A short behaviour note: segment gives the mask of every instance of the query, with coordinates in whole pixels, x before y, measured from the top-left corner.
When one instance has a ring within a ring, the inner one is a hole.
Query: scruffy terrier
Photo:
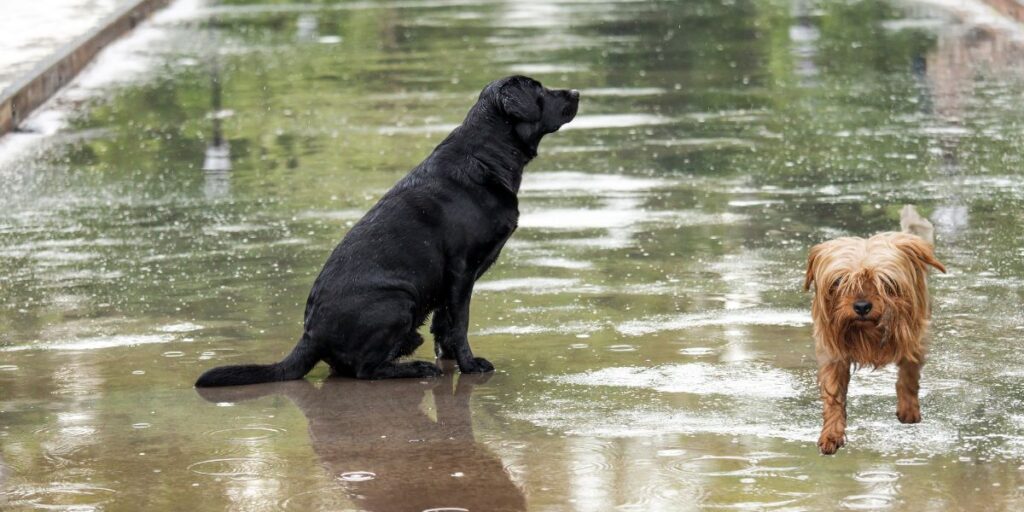
[[[823,425],[818,444],[821,454],[834,454],[845,442],[847,392],[851,369],[866,365],[876,368],[894,362],[899,368],[896,387],[898,402],[896,415],[901,423],[918,423],[921,419],[918,397],[920,371],[924,362],[926,339],[930,310],[926,278],[929,265],[943,272],[945,268],[933,255],[933,227],[908,204],[901,212],[901,232],[884,232],[868,238],[843,237],[814,246],[809,252],[804,289],[815,287],[812,312],[820,394],[824,406]]]

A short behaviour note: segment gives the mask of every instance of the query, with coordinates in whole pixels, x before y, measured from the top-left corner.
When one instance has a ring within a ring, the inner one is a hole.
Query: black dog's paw
[[[416,377],[438,377],[442,375],[442,370],[436,365],[432,363],[424,361],[415,361],[407,363],[414,371]]]
[[[468,365],[460,365],[460,371],[463,373],[488,373],[494,371],[494,366],[484,358],[476,357]]]

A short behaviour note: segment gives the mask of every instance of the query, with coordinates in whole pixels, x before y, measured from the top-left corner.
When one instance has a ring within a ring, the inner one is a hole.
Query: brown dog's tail
[[[195,387],[210,387],[231,386],[283,381],[301,379],[320,361],[320,355],[313,340],[304,334],[297,345],[287,357],[280,362],[266,365],[248,364],[216,367],[203,373],[195,383]]]
[[[914,206],[910,205],[906,205],[901,209],[900,222],[902,232],[912,234],[921,237],[930,244],[934,245],[934,228],[931,222],[919,214]]]

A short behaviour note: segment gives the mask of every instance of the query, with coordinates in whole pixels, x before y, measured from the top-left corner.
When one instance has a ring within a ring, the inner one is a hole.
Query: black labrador
[[[493,81],[482,92],[463,122],[420,164],[388,191],[350,231],[333,251],[312,287],[305,309],[304,332],[296,347],[283,361],[268,365],[241,365],[218,367],[207,371],[195,382],[198,387],[227,386],[300,379],[322,360],[329,364],[334,375],[370,379],[438,376],[442,371],[434,364],[422,361],[398,362],[401,357],[412,354],[424,341],[417,330],[433,312],[431,327],[438,359],[455,359],[462,373],[493,372],[491,362],[473,355],[467,337],[470,302],[474,283],[493,263],[518,224],[518,193],[524,167],[535,156],[541,139],[575,118],[580,94],[574,90],[550,90],[529,77],[515,76]]]

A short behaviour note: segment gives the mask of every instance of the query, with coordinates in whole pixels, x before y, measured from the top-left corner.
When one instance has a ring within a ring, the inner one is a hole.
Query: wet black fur
[[[540,140],[574,118],[578,107],[578,92],[546,89],[529,77],[514,76],[489,83],[462,123],[419,165],[403,178],[353,227],[334,250],[314,284],[307,301],[303,335],[291,354],[278,364],[217,367],[206,372],[195,382],[198,387],[223,386],[300,379],[322,359],[330,365],[333,374],[368,379],[439,376],[438,366],[424,361],[397,362],[424,342],[417,330],[431,313],[436,356],[456,360],[463,374],[494,371],[491,362],[473,355],[467,337],[469,306],[474,283],[493,263],[518,224],[518,192],[524,166],[535,156]]]

